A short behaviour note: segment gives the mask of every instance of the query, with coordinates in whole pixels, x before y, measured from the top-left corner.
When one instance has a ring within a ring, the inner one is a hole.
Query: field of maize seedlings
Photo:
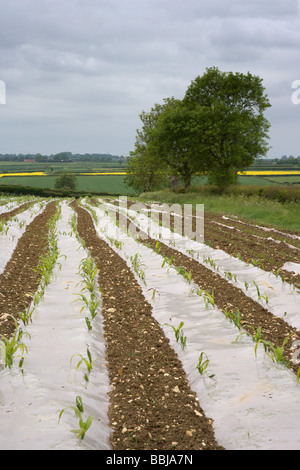
[[[0,449],[190,450],[247,449],[300,449],[299,419],[300,415],[300,234],[284,232],[248,223],[230,215],[184,212],[157,204],[140,204],[128,199],[84,198],[79,200],[3,197],[0,203]],[[196,235],[204,226],[204,239],[199,240]]]

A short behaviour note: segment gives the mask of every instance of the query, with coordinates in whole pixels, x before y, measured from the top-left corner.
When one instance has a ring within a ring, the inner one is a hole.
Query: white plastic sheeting
[[[285,271],[290,271],[296,274],[300,274],[300,263],[287,262],[283,265],[282,269],[287,270]]]
[[[150,227],[148,215],[131,210],[127,210],[122,207],[122,211],[129,216],[136,225],[147,233],[147,228],[151,237],[156,238],[160,235],[163,242],[188,256],[193,258],[213,271],[226,278],[226,273],[230,273],[237,278],[235,280],[227,281],[239,288],[248,296],[257,301],[273,314],[280,318],[282,318],[292,326],[300,330],[300,294],[289,283],[283,282],[279,276],[277,277],[273,274],[229,255],[222,250],[214,249],[204,244],[190,239],[175,232],[171,232],[169,228],[161,226],[152,219]],[[114,212],[117,208],[112,204],[102,202]],[[213,264],[203,263],[203,257],[206,259],[210,258]],[[259,291],[259,296],[256,286],[257,284]],[[256,285],[252,282],[255,281]]]
[[[7,263],[11,257],[13,252],[17,245],[19,239],[25,231],[28,225],[32,222],[34,218],[38,215],[44,210],[41,206],[41,202],[35,204],[29,209],[15,216],[12,220],[7,223],[7,232],[4,233],[0,233],[0,274],[3,272]]]
[[[18,198],[11,198],[8,202],[8,198],[6,198],[3,205],[0,205],[0,214],[14,210],[16,208],[22,204]]]
[[[86,311],[80,312],[83,303],[75,301],[83,285],[78,284],[82,279],[78,273],[81,260],[88,255],[71,232],[71,227],[67,224],[74,211],[64,203],[62,207],[62,216],[57,226],[59,232],[58,244],[61,255],[68,256],[59,258],[61,270],[56,266],[53,280],[46,289],[45,295],[33,313],[33,322],[27,327],[22,329],[31,335],[31,339],[23,337],[29,351],[23,364],[24,374],[18,368],[18,358],[12,370],[4,369],[0,372],[0,449],[50,450],[61,449],[109,449],[109,441],[110,431],[107,420],[109,382],[104,359],[105,350],[100,313],[92,320],[93,331],[88,331],[85,321]],[[93,416],[93,422],[83,441],[78,439],[71,429],[78,429],[78,419],[71,407],[75,407],[76,395],[81,396],[84,408],[83,417]],[[95,363],[89,376],[89,381],[85,382],[83,376],[86,369],[83,364],[76,372],[76,366],[81,357],[74,357],[70,364],[71,357],[75,354],[81,354],[86,357],[87,344],[94,360],[100,358]],[[59,421],[59,412],[66,408]]]
[[[294,374],[284,366],[273,363],[269,357],[265,355],[263,348],[258,347],[256,357],[255,345],[249,336],[243,335],[236,341],[239,331],[217,308],[206,308],[203,298],[191,292],[194,286],[183,279],[174,268],[162,267],[162,257],[150,249],[120,231],[118,238],[122,241],[122,248],[111,247],[131,265],[130,258],[138,252],[143,263],[146,285],[137,277],[145,296],[152,304],[154,317],[159,321],[180,359],[186,372],[190,385],[197,395],[206,415],[213,419],[217,441],[227,449],[300,449],[300,389]],[[105,212],[106,206],[94,209],[99,219],[97,230],[100,237],[107,240],[116,236],[116,228]],[[184,350],[176,343],[173,330],[164,324],[168,323],[176,327],[184,321],[184,333],[187,338],[187,345]],[[205,352],[209,360],[208,368],[204,375],[200,375],[196,367],[201,352]],[[157,294],[152,298],[154,290]]]
[[[272,233],[277,233],[295,240],[300,240],[300,236],[295,234],[290,233],[281,231],[271,227],[266,227],[256,224],[251,224],[248,222],[244,222],[237,218],[231,218],[223,215],[222,218],[225,220],[233,221],[233,222],[257,228],[266,232]]]

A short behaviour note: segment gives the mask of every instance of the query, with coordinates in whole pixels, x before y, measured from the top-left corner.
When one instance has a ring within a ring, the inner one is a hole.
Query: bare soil
[[[124,260],[106,243],[98,237],[90,214],[74,201],[71,205],[77,213],[79,234],[85,241],[99,269],[99,284],[103,293],[102,311],[106,344],[106,359],[111,387],[109,413],[109,419],[112,430],[111,445],[113,450],[196,450],[200,449],[213,450],[224,449],[216,442],[212,419],[206,416],[195,394],[190,387],[180,361],[171,347],[160,326],[152,315],[151,305],[147,302],[137,281]],[[48,234],[47,223],[57,209],[55,203],[51,201],[26,229],[0,279],[0,333],[9,336],[15,327],[10,315],[18,318],[18,313],[29,306],[40,281],[36,268],[40,258],[48,249]],[[293,353],[292,344],[295,339],[300,339],[300,333],[283,320],[276,317],[233,285],[195,260],[162,243],[160,254],[170,258],[174,257],[174,265],[185,267],[198,287],[214,294],[216,306],[221,310],[240,310],[243,328],[251,334],[260,327],[265,339],[280,347],[287,336],[292,335],[285,349],[285,357],[289,362]],[[298,277],[281,271],[285,261],[299,262],[300,241],[286,235],[270,232],[233,220],[225,219],[219,214],[205,213],[205,242],[247,261],[252,258],[261,262],[265,270],[274,271],[278,270],[297,286]],[[154,249],[156,240],[141,237],[140,241]],[[299,366],[290,362],[290,366],[295,373]],[[129,226],[129,222],[123,217],[118,221]]]
[[[0,221],[7,221],[13,217],[26,210],[30,208],[33,204],[33,202],[28,202],[23,204],[22,204],[14,209],[0,214]]]
[[[300,233],[280,232],[273,231],[271,226],[263,225],[261,229],[253,224],[237,220],[233,217],[228,218],[224,218],[224,215],[209,212],[205,212],[205,242],[214,248],[219,248],[232,255],[252,264],[257,263],[257,265],[266,271],[275,272],[284,277],[284,280],[300,286],[300,275],[284,270],[283,265],[287,262],[300,263],[300,239],[291,237],[296,234],[299,238]]]
[[[109,419],[113,430],[111,441],[112,448],[118,450],[134,449],[139,450],[201,450],[213,450],[222,449],[215,440],[212,420],[205,415],[194,392],[190,388],[180,361],[158,323],[152,315],[152,308],[143,295],[140,287],[125,261],[98,237],[91,217],[86,210],[72,203],[78,215],[78,233],[85,241],[99,269],[99,284],[103,293],[102,316],[103,314],[107,354],[106,359],[112,389],[110,393]]]
[[[285,348],[284,353],[287,364],[296,374],[300,365],[291,361],[294,350],[293,342],[300,339],[300,332],[288,324],[284,319],[276,317],[260,304],[249,297],[239,289],[218,274],[213,272],[198,261],[160,242],[160,254],[169,258],[173,258],[173,266],[185,268],[187,272],[191,272],[191,278],[201,289],[214,294],[215,305],[222,311],[239,311],[241,315],[241,322],[243,329],[252,335],[260,328],[264,339],[271,342],[276,347],[281,347],[286,337],[290,336]],[[222,242],[224,231],[222,231],[220,237],[214,239],[214,248],[220,248],[229,253],[228,247],[232,247],[235,253],[238,245],[244,257],[251,253],[253,258],[262,249],[260,239],[255,246],[256,238],[249,237],[247,232],[239,234],[237,238],[229,238],[234,235],[232,229],[228,229],[226,242]],[[289,252],[277,250],[277,242],[267,250],[267,244],[270,240],[265,240],[265,252],[261,251],[261,258],[265,263],[265,257],[270,255],[274,257],[276,252],[278,266],[282,266],[288,259],[299,263],[299,251],[296,252],[298,256],[294,256],[295,252],[293,246]],[[205,242],[208,238],[212,242],[211,227],[214,219],[211,213],[207,218],[205,213]],[[149,237],[143,231],[139,241],[155,250],[156,240]],[[116,219],[129,230],[135,225],[123,215]],[[141,232],[136,226],[133,230],[137,233]],[[217,221],[220,215],[215,214]],[[245,225],[240,224],[241,230]],[[161,215],[158,220],[163,221]]]
[[[281,276],[286,281],[300,287],[300,275],[283,269],[283,265],[287,262],[291,262],[300,263],[300,233],[282,230],[274,230],[274,228],[266,224],[256,224],[250,221],[239,219],[236,216],[225,213],[218,213],[205,210],[204,219],[204,233],[205,243],[215,249],[220,249],[231,255],[251,264],[257,265],[266,271],[276,273]],[[195,232],[197,225],[195,214],[192,218],[192,230]],[[170,228],[174,230],[175,222],[175,217],[170,215]],[[184,234],[184,205],[182,211],[182,220],[181,233]],[[157,214],[157,220],[161,223],[165,223],[161,212]],[[137,202],[132,201],[128,201],[128,208]],[[116,200],[110,200],[111,203],[117,204]],[[150,205],[145,204],[146,207],[150,209]]]
[[[56,202],[49,202],[41,214],[36,217],[28,226],[25,232],[18,242],[13,254],[0,277],[0,333],[8,337],[13,333],[15,326],[12,316],[17,320],[19,319],[19,314],[29,307],[32,301],[34,294],[38,288],[41,279],[40,275],[36,270],[40,261],[40,257],[46,253],[48,249],[48,231],[47,224],[51,217],[56,213]],[[14,211],[6,215],[7,219],[25,208],[21,207],[19,211]]]

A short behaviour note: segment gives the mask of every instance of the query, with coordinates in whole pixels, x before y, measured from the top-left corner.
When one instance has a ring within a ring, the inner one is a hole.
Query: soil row
[[[103,240],[98,237],[93,221],[89,213],[74,201],[71,205],[77,213],[77,228],[79,235],[85,242],[99,269],[99,284],[101,288],[103,301],[102,307],[103,325],[106,344],[106,358],[111,388],[110,396],[109,417],[112,430],[111,445],[114,450],[169,450],[174,449],[179,450],[222,449],[215,440],[212,420],[206,417],[195,394],[191,389],[180,361],[159,324],[152,315],[152,307],[146,300],[134,275],[123,259]]]
[[[32,301],[34,295],[38,288],[41,278],[40,274],[36,270],[39,264],[40,257],[46,253],[48,249],[48,231],[47,224],[51,217],[55,214],[57,207],[55,202],[49,202],[42,213],[35,217],[33,221],[29,224],[24,233],[20,238],[14,251],[3,272],[0,276],[0,333],[8,337],[14,332],[15,325],[11,315],[18,320],[19,314],[29,307]]]
[[[204,220],[204,236],[206,244],[215,249],[220,249],[228,254],[238,258],[247,263],[254,264],[269,272],[273,272],[283,276],[286,281],[300,287],[300,274],[296,274],[290,271],[282,269],[283,265],[287,262],[291,262],[300,263],[300,240],[296,238],[292,238],[296,233],[286,232],[272,231],[272,227],[260,225],[259,227],[253,224],[237,220],[233,217],[228,217],[222,214],[205,211]],[[175,219],[178,223],[178,217],[170,214],[170,229],[173,230],[175,225]],[[197,227],[197,220],[195,216],[192,216],[192,231],[194,232]],[[157,216],[157,222],[164,223],[162,213],[158,211]],[[181,234],[188,236],[184,231],[184,217],[182,217],[182,221]],[[134,202],[128,200],[128,209]],[[181,214],[184,216],[184,207]],[[117,204],[116,200],[111,202]],[[152,207],[145,205],[149,209]]]
[[[220,217],[215,214],[205,213],[205,242],[216,249],[220,249],[233,256],[241,258],[242,260],[253,264],[253,259],[257,265],[266,271],[278,272],[287,281],[300,286],[300,275],[282,269],[286,262],[300,263],[300,251],[299,240],[294,240],[289,237],[275,232],[270,233],[260,229],[231,220],[229,222]]]
[[[300,339],[300,332],[290,325],[283,319],[275,316],[260,304],[246,295],[245,293],[222,277],[201,264],[197,261],[160,241],[160,255],[173,260],[173,266],[178,268],[183,267],[186,271],[191,273],[191,279],[200,289],[214,294],[214,299],[216,307],[222,311],[230,312],[240,311],[242,328],[253,336],[260,328],[263,339],[269,341],[276,347],[282,347],[284,341],[287,336],[292,335],[289,339],[285,347],[284,352],[285,358],[288,362],[292,370],[297,373],[299,365],[291,361],[294,350],[293,345],[294,341]],[[116,206],[116,211],[117,223],[133,234],[140,233],[139,241],[154,250],[156,247],[157,240],[149,237],[146,233],[141,231],[131,220],[120,214]],[[96,204],[95,199],[92,203]]]
[[[22,212],[23,212],[31,207],[34,203],[35,202],[26,202],[28,203],[24,203],[14,209],[10,211],[5,212],[1,214],[0,215],[0,221],[8,221],[8,220]]]

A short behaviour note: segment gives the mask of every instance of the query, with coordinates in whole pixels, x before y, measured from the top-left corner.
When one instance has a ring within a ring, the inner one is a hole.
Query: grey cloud
[[[270,120],[276,122],[276,131],[285,114],[295,122],[299,116],[289,101],[290,83],[298,78],[299,50],[299,14],[296,0],[251,0],[244,2],[236,0],[11,0],[2,0],[0,6],[1,79],[7,84],[7,104],[1,108],[0,122],[2,147],[7,151],[31,152],[29,145],[42,147],[36,151],[52,153],[52,146],[67,148],[73,151],[101,151],[102,145],[115,153],[125,154],[133,148],[135,131],[139,124],[138,114],[169,96],[182,97],[191,80],[204,72],[206,67],[218,65],[219,69],[254,73],[262,77],[271,100],[275,105],[270,112]],[[278,153],[285,145],[283,131],[281,147],[276,133]],[[290,139],[288,144],[296,149],[297,142]],[[291,149],[282,153],[294,153]],[[38,136],[36,130],[37,122],[39,131]]]
[[[297,0],[276,0],[272,1],[268,0],[250,0],[246,2],[239,0],[215,0],[194,2],[193,0],[187,0],[183,2],[176,0],[173,2],[165,1],[159,2],[170,15],[174,17],[205,18],[255,18],[277,18],[290,17],[297,14],[298,10],[298,4]]]

